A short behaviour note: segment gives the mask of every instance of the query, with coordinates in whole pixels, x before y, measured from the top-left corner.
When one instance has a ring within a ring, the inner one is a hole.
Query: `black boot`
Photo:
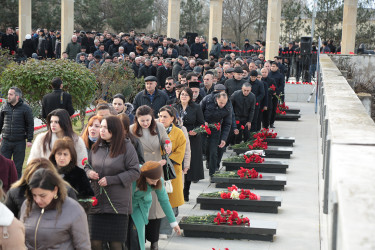
[[[153,242],[155,243],[151,243],[151,247],[150,250],[158,250],[158,242]]]

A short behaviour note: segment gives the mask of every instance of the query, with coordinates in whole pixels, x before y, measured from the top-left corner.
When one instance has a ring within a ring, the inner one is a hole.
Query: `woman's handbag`
[[[169,193],[173,193],[173,187],[171,181],[172,180],[169,180],[164,182],[166,192]]]
[[[162,159],[166,160],[166,164],[163,166],[164,180],[166,181],[171,180],[176,178],[176,174],[174,168],[174,166],[172,162],[169,158],[168,154],[165,152],[164,147],[164,143],[162,143],[159,132],[158,127],[156,127],[156,129],[158,136],[160,144],[161,149]]]

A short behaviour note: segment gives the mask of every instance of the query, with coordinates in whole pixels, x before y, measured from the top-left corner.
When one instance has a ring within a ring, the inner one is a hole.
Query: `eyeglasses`
[[[173,85],[173,83],[167,82],[166,81],[165,85]]]
[[[185,96],[189,97],[189,95],[185,93],[181,93],[180,96]]]

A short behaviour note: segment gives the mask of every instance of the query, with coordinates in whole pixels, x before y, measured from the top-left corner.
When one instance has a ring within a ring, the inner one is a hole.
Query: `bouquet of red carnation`
[[[243,156],[246,164],[247,163],[252,163],[250,162],[258,163],[262,163],[264,162],[264,158],[263,158],[259,155],[257,154],[253,154],[249,156],[245,154]]]
[[[239,167],[241,168],[237,171],[237,175],[242,179],[243,178],[249,179],[248,178],[254,179],[260,177],[258,178],[262,178],[262,174],[259,174],[254,168],[250,169],[245,169],[247,168]]]
[[[250,150],[254,150],[256,149],[260,150],[262,149],[266,149],[268,148],[267,143],[268,142],[264,142],[262,141],[264,140],[259,137],[257,137],[255,141],[254,141],[252,145],[248,145],[248,147]]]
[[[221,124],[219,123],[213,123],[215,124],[201,125],[201,126],[194,129],[192,131],[198,134],[205,133],[209,135],[211,135],[212,131],[211,132],[211,127],[212,129],[214,128],[218,131],[220,130]]]
[[[260,132],[253,135],[254,138],[258,138],[259,137],[264,139],[269,138],[275,138],[277,137],[277,133],[273,132],[273,130],[263,128]]]
[[[280,107],[277,107],[276,112],[276,114],[282,115],[286,115],[286,111],[283,111],[278,108]]]
[[[275,91],[276,91],[276,87],[272,84],[269,88],[268,90]]]
[[[288,110],[289,109],[288,105],[287,107],[284,101],[282,104],[278,104],[279,108],[284,110]]]
[[[250,192],[250,190],[246,189],[241,189],[239,190],[237,186],[233,185],[231,186],[233,187],[228,187],[228,193],[224,192],[219,192],[222,199],[238,199],[242,200],[245,199],[256,200],[260,200],[260,196],[259,196],[254,193]]]
[[[221,211],[217,213],[217,216],[215,217],[213,222],[218,225],[223,224],[233,225],[233,223],[236,223],[238,225],[244,224],[245,225],[249,225],[250,227],[250,221],[248,217],[239,216],[237,212],[237,211],[232,210],[234,211],[226,210],[226,211],[222,208],[221,207]]]

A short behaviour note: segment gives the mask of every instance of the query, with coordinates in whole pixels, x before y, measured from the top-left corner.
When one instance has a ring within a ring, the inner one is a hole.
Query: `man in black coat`
[[[228,98],[227,93],[223,92],[215,93],[215,92],[211,94],[206,96],[200,103],[206,124],[221,123],[220,131],[215,128],[211,128],[211,134],[207,136],[206,155],[207,159],[209,168],[209,175],[212,176],[216,172],[218,164],[218,148],[222,148],[225,146],[230,130],[232,122],[232,110],[230,102],[228,102]]]
[[[1,45],[3,49],[7,49],[11,52],[12,51],[16,51],[16,42],[15,38],[13,34],[12,28],[8,27],[6,30],[6,33],[2,35],[1,40],[2,45]]]
[[[172,76],[171,61],[169,60],[165,60],[163,65],[157,68],[156,76],[157,80],[158,86],[159,89],[163,89],[165,86],[166,79],[171,76]]]
[[[153,76],[149,76],[145,78],[145,90],[138,93],[135,98],[133,104],[134,109],[134,113],[136,112],[137,108],[143,105],[147,105],[153,109],[155,117],[158,117],[158,115],[160,108],[167,104],[168,99],[168,95],[161,91],[156,88],[157,84],[157,78]]]
[[[22,168],[25,155],[25,147],[31,147],[33,138],[34,126],[34,120],[31,109],[22,99],[22,93],[20,89],[16,87],[11,87],[8,92],[8,98],[7,103],[2,106],[0,112],[0,133],[2,133],[3,140],[1,147],[1,154],[8,159],[12,159],[12,156],[17,169],[18,177],[19,179],[22,174]],[[27,143],[24,142],[26,138]]]
[[[173,77],[168,77],[166,80],[165,85],[165,89],[161,90],[166,94],[167,94],[169,99],[168,101],[173,100],[176,98],[176,94],[175,87],[176,85],[174,81]]]
[[[272,111],[273,104],[272,103],[273,95],[277,92],[272,89],[276,88],[274,79],[268,77],[269,72],[267,68],[263,68],[261,71],[262,76],[262,80],[267,86],[267,91],[265,92],[265,96],[267,96],[267,100],[266,104],[264,101],[263,112],[262,123],[264,128],[268,129],[269,128],[270,120],[270,115]]]
[[[145,77],[150,76],[152,75],[151,72],[151,61],[150,59],[146,59],[144,65],[140,67],[138,75],[138,78],[143,78],[141,77],[147,78]]]
[[[235,140],[236,144],[240,143],[243,138],[243,141],[248,141],[250,137],[250,133],[249,132],[252,126],[252,122],[255,110],[256,97],[251,91],[251,87],[250,83],[245,82],[240,90],[235,91],[230,98],[233,108],[237,127],[234,132],[236,133]]]
[[[243,85],[246,81],[243,78],[243,71],[241,67],[235,67],[234,70],[234,75],[232,79],[229,79],[225,81],[225,84],[224,84],[227,90],[227,93],[229,97],[236,91],[241,89]]]
[[[71,117],[74,113],[74,109],[72,105],[72,99],[71,95],[67,93],[62,90],[63,86],[62,80],[58,77],[57,77],[52,80],[52,82],[53,92],[45,95],[42,100],[42,116],[43,118],[47,118],[48,114],[54,110],[59,109],[66,109]]]
[[[258,73],[256,70],[252,70],[250,73],[250,83],[252,87],[251,92],[255,95],[256,99],[255,110],[251,128],[250,132],[254,132],[258,131],[257,122],[258,117],[260,110],[260,106],[265,94],[264,88],[264,84],[261,82],[257,80]]]
[[[195,38],[195,43],[192,44],[190,49],[191,51],[191,56],[194,56],[197,60],[197,58],[206,59],[208,58],[203,58],[203,46],[200,42],[199,36]]]
[[[278,68],[278,64],[276,62],[272,62],[271,65],[271,70],[268,75],[268,77],[273,79],[275,82],[276,93],[273,94],[272,103],[272,111],[270,115],[270,128],[275,128],[274,125],[275,118],[276,114],[276,111],[278,100],[276,96],[276,95],[281,96],[284,94],[285,81]]]

